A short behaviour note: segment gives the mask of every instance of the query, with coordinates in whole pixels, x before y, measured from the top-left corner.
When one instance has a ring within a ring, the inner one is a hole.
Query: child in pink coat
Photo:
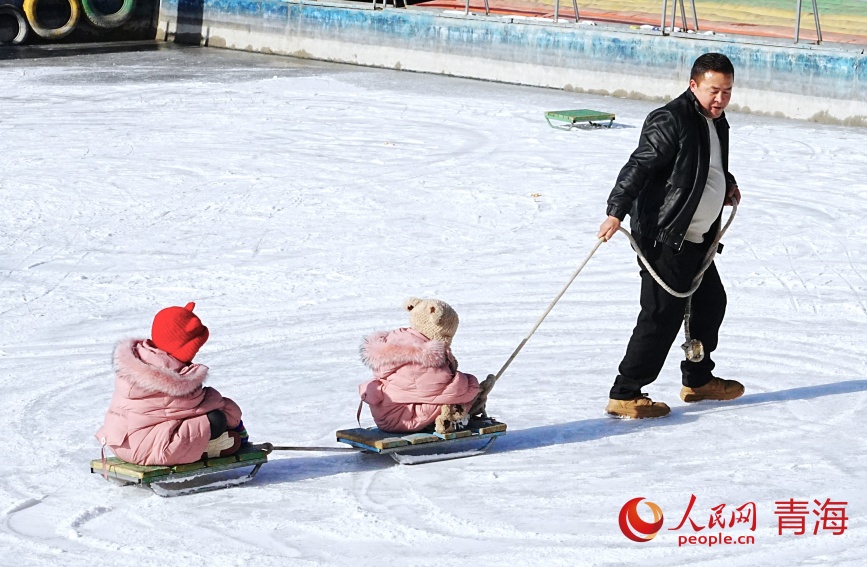
[[[195,304],[191,302],[184,307],[171,307],[161,310],[153,320],[151,339],[125,339],[118,344],[114,352],[115,390],[103,425],[95,436],[121,460],[141,465],[174,465],[190,463],[201,459],[206,454],[211,457],[232,455],[246,442],[246,433],[241,418],[241,410],[235,402],[210,387],[202,387],[209,371],[205,365],[191,363],[193,358],[209,336],[209,330],[193,312]]]
[[[410,298],[404,302],[404,307],[410,314],[410,328],[402,328],[388,332],[379,332],[367,337],[361,347],[362,360],[374,371],[373,379],[360,385],[359,390],[362,401],[368,403],[377,427],[385,432],[402,433],[418,432],[434,424],[438,434],[452,431],[457,423],[466,420],[469,409],[479,392],[479,383],[475,376],[457,371],[457,361],[451,351],[451,343],[459,322],[458,316],[448,304],[439,300]]]

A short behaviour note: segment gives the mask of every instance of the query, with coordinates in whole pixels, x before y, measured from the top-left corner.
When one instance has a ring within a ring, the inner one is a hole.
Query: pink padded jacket
[[[207,377],[208,367],[197,364],[186,364],[157,348],[149,341],[138,339],[120,341],[114,353],[115,389],[103,426],[96,434],[97,439],[109,447],[116,456],[128,462],[144,465],[170,465],[190,463],[200,459],[207,446],[210,436],[210,425],[205,413],[219,408],[225,413],[230,428],[238,426],[241,418],[241,409],[231,399],[222,397],[216,389],[201,386]]]
[[[405,433],[418,431],[433,423],[445,404],[470,404],[478,394],[479,384],[475,376],[452,370],[449,364],[449,352],[445,343],[431,340],[410,328],[403,328],[388,332],[378,332],[367,337],[361,347],[362,360],[374,371],[374,378],[358,387],[362,401],[368,403],[377,427],[388,432]]]

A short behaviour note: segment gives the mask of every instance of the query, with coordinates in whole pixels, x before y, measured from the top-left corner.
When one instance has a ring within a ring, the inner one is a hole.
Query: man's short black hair
[[[734,67],[728,57],[720,53],[706,53],[697,58],[694,63],[691,72],[690,78],[698,82],[703,77],[706,72],[711,71],[734,77]]]

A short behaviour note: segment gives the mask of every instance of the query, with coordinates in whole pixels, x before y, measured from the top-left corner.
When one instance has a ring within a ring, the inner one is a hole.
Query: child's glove
[[[483,417],[487,417],[486,406],[488,395],[492,388],[497,378],[492,374],[489,374],[484,381],[480,384],[480,390],[470,407],[469,414],[471,416],[481,415]]]
[[[230,431],[237,433],[240,439],[240,447],[245,447],[250,444],[248,433],[242,421],[240,421],[238,425],[234,428],[230,429]]]
[[[206,450],[207,457],[211,458],[224,457],[234,454],[241,447],[241,442],[239,434],[233,430],[225,432],[215,439],[209,441]]]

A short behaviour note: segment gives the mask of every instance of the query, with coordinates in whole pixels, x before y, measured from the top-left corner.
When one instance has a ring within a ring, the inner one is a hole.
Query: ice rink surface
[[[498,370],[594,244],[609,191],[654,103],[207,49],[168,50],[0,62],[0,413],[4,422],[0,468],[0,565],[163,565],[350,566],[817,565],[862,566],[867,555],[867,442],[862,421],[867,410],[867,225],[867,130],[731,113],[731,167],[744,197],[717,263],[730,299],[716,360],[718,375],[745,382],[747,394],[732,403],[682,404],[676,345],[650,395],[673,406],[670,418],[645,421],[609,420],[602,410],[637,313],[639,280],[634,255],[622,235],[602,246],[493,391],[488,411],[509,424],[509,432],[483,457],[409,467],[361,454],[276,453],[251,485],[165,500],[143,489],[117,487],[89,473],[88,462],[100,454],[95,437],[113,391],[112,349],[122,337],[148,337],[152,317],[160,308],[192,301],[212,336],[195,360],[211,367],[210,384],[239,403],[253,441],[305,445],[334,445],[334,430],[354,426],[358,384],[370,376],[357,355],[363,335],[408,324],[400,302],[410,295],[446,299],[462,318],[453,346],[462,370],[481,376]],[[621,534],[617,516],[626,502],[640,496],[660,506],[665,525],[653,542],[635,543]],[[543,112],[581,107],[616,113],[612,129],[552,130]],[[804,535],[780,527],[782,501],[804,502]],[[679,536],[753,536],[754,544],[678,546]],[[755,505],[755,530],[737,514],[736,507]],[[846,519],[829,521],[835,507]]]

